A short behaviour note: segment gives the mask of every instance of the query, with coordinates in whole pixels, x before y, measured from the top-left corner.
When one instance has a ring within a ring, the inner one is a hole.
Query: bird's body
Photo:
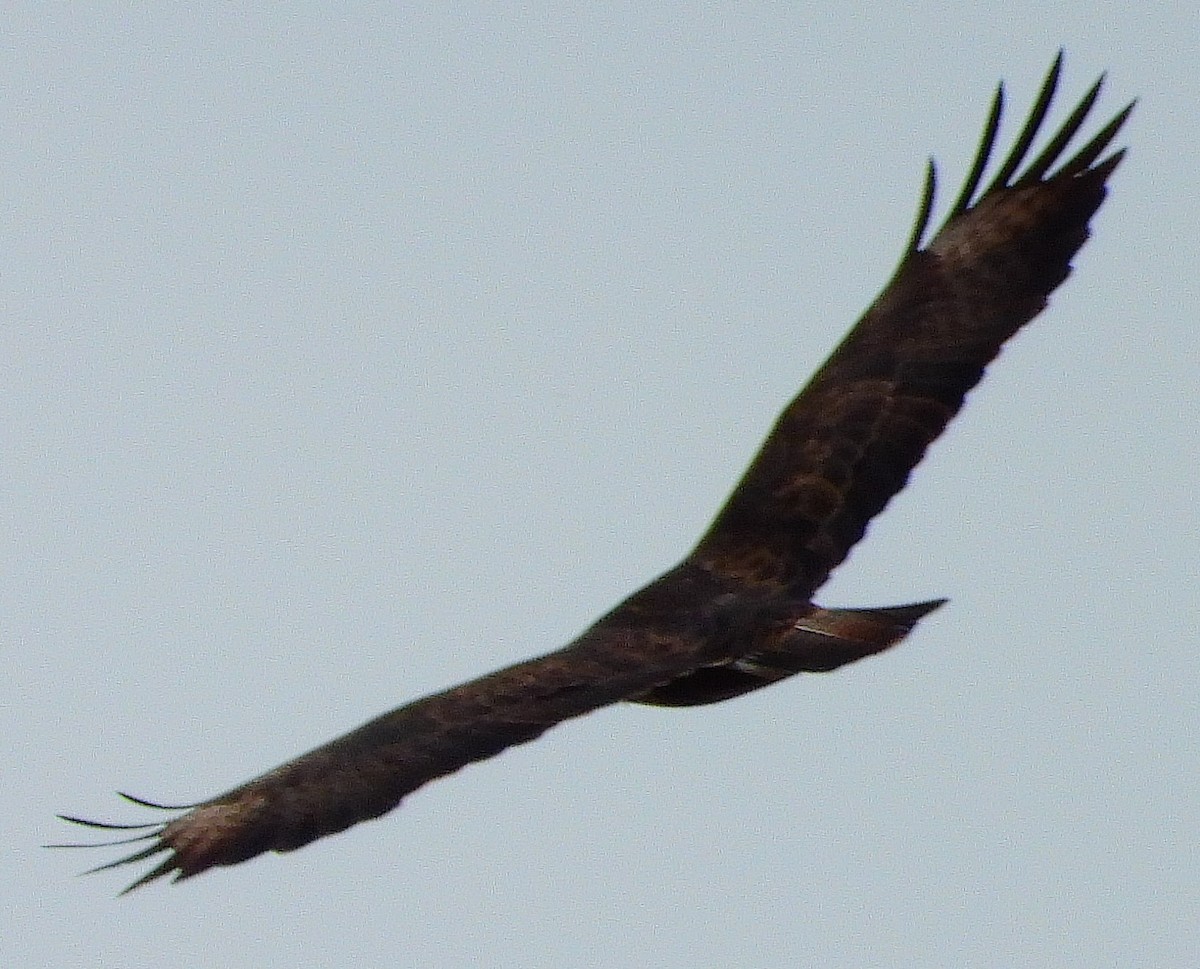
[[[884,609],[830,610],[812,604],[814,594],[898,490],[1008,338],[1043,309],[1050,293],[1064,281],[1123,151],[1099,161],[1130,112],[1131,104],[1064,163],[1059,160],[1099,94],[1099,81],[1033,162],[1025,159],[1050,105],[1061,65],[1060,54],[1012,151],[982,194],[978,190],[998,128],[1002,94],[997,94],[975,165],[943,225],[923,249],[935,189],[932,164],[913,236],[891,281],[801,393],[787,406],[748,471],[697,546],[681,563],[624,601],[564,648],[410,703],[224,794],[192,806],[165,824],[123,826],[69,819],[101,828],[149,829],[128,841],[149,840],[150,845],[113,865],[168,854],[131,888],[170,873],[181,879],[218,865],[234,864],[268,850],[287,851],[388,811],[424,783],[536,737],[559,722],[623,700],[663,706],[697,706],[734,697],[804,671],[826,671],[889,648],[941,601]]]

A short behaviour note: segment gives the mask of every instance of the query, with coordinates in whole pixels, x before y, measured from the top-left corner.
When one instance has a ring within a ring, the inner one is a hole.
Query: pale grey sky
[[[478,4],[222,5],[8,4],[3,12],[0,424],[4,429],[0,727],[11,746],[0,791],[7,926],[0,934],[0,964],[67,967],[500,966],[1193,967],[1200,942],[1197,439],[1200,81],[1195,56],[1200,16],[1185,4],[1011,4]],[[46,852],[37,845],[74,836],[55,811],[140,820],[112,791],[182,802],[217,793],[412,697],[559,645],[685,552],[718,507],[781,408],[888,278],[910,227],[926,156],[937,155],[946,203],[966,171],[997,79],[1009,81],[1011,133],[1060,45],[1068,49],[1062,105],[1111,69],[1097,121],[1142,98],[1123,140],[1132,149],[1073,276],[1044,315],[1010,347],[909,486],[821,596],[829,604],[881,605],[946,595],[952,603],[888,655],[703,710],[610,709],[418,792],[391,815],[305,849],[114,900],[136,871],[73,877],[112,853]]]

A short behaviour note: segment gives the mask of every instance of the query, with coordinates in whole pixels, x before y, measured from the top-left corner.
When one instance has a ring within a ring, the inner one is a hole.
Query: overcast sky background
[[[0,17],[2,543],[0,729],[9,746],[0,794],[4,823],[2,964],[51,967],[644,966],[1194,967],[1200,947],[1197,377],[1200,366],[1199,14],[1187,4],[799,4],[146,5],[9,3]],[[177,803],[213,795],[417,695],[558,646],[685,553],[728,493],[777,414],[888,278],[910,229],[927,155],[939,159],[945,206],[966,173],[996,80],[1010,84],[1008,143],[1060,44],[1069,50],[1057,120],[1104,68],[1112,72],[1091,130],[1137,95],[1127,158],[1074,275],[1039,321],[1010,345],[966,410],[820,598],[831,605],[884,605],[948,595],[952,603],[887,655],[699,711],[612,708],[419,791],[388,816],[302,850],[114,899],[140,869],[75,878],[114,852],[45,852],[38,845],[79,836],[55,812],[144,820],[114,789]]]

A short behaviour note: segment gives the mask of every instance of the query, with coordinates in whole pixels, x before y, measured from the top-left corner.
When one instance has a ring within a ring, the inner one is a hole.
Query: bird
[[[174,882],[269,852],[288,852],[387,812],[424,784],[538,737],[556,724],[620,702],[683,708],[724,702],[801,673],[826,672],[890,649],[946,599],[882,608],[824,608],[813,596],[861,538],[960,408],[1004,343],[1046,308],[1049,296],[1065,281],[1126,150],[1108,151],[1137,103],[1133,100],[1064,161],[1068,146],[1082,130],[1106,80],[1102,74],[1034,157],[1029,157],[1054,101],[1065,57],[1060,49],[1011,148],[984,186],[1004,107],[1004,84],[997,86],[973,163],[942,224],[929,235],[937,182],[936,165],[928,161],[915,222],[896,269],[881,292],[803,389],[783,410],[748,469],[695,547],[676,565],[620,603],[564,647],[401,706],[226,793],[193,804],[167,805],[121,793],[140,808],[172,812],[167,820],[125,825],[60,814],[61,820],[116,834],[116,840],[54,847],[140,846],[91,872],[144,861],[154,866],[125,889],[126,893],[168,875]]]

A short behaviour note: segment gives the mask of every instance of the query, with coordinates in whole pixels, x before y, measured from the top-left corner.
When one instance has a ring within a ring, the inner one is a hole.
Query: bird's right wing
[[[1088,237],[1088,222],[1106,196],[1106,182],[1125,154],[1121,150],[1100,161],[1134,106],[1128,105],[1070,158],[1059,161],[1068,144],[1082,128],[1102,86],[1098,80],[1035,159],[1025,160],[1048,112],[1063,62],[1060,53],[1014,146],[986,188],[978,191],[999,129],[1003,88],[998,89],[975,163],[943,226],[922,249],[934,197],[934,171],[931,163],[924,196],[910,242],[893,279],[799,395],[786,407],[753,463],[693,553],[692,560],[712,572],[749,585],[777,586],[796,598],[810,598],[863,535],[869,522],[906,483],[909,473],[958,410],[1004,342],[1045,307],[1049,294],[1068,277],[1072,257]]]

